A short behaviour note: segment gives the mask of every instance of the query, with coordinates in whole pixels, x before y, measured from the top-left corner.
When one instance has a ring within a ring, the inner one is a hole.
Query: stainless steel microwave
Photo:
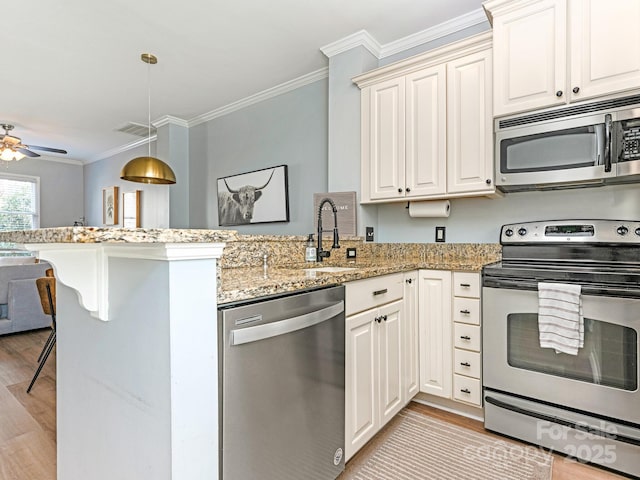
[[[508,118],[497,119],[495,123],[495,151],[496,187],[506,192],[583,187],[617,183],[640,182],[640,95],[565,107]]]

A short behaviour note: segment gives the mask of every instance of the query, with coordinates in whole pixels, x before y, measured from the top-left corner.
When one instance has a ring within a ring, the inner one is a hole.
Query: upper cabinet
[[[633,0],[491,0],[483,4],[493,22],[494,48],[494,95],[493,114],[498,116],[547,107],[640,88],[640,56],[624,52],[637,52],[640,47],[640,2]]]
[[[374,203],[491,194],[495,192],[493,184],[492,99],[492,68],[491,33],[487,33],[369,72],[354,79],[362,91],[362,203]]]

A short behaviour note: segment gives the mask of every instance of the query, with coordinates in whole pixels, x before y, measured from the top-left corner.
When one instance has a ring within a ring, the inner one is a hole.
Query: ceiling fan
[[[0,127],[5,130],[4,135],[0,135],[0,159],[7,161],[16,160],[20,160],[26,156],[31,157],[39,157],[40,155],[30,150],[37,150],[62,154],[67,154],[66,150],[34,145],[27,145],[23,144],[20,138],[10,135],[9,131],[13,130],[14,126],[9,124],[0,124]]]

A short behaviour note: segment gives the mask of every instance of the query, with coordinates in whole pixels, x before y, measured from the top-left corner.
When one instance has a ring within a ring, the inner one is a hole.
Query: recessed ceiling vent
[[[128,122],[128,123],[119,128],[115,130],[121,132],[129,134],[140,137],[147,137],[149,134],[149,125],[141,124],[133,122]],[[156,128],[151,124],[151,135],[156,134]]]

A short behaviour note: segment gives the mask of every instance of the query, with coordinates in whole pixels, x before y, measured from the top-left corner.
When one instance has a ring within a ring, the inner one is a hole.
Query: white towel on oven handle
[[[584,323],[582,309],[581,286],[573,284],[551,283],[540,282],[538,286],[539,305],[538,314],[539,339],[541,348],[553,348],[558,353],[564,353],[577,356],[579,348],[584,347]]]

